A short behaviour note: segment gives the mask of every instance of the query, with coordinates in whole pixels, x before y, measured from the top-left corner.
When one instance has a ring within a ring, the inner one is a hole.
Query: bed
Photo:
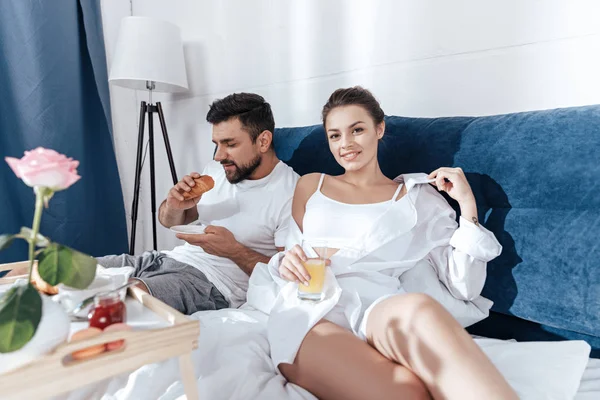
[[[279,399],[283,400],[316,399],[311,394],[296,385],[288,384],[282,376],[277,374],[270,361],[267,341],[263,333],[266,315],[243,307],[237,310],[233,309],[197,313],[192,317],[200,320],[201,325],[198,349],[194,351],[192,357],[196,373],[200,399]],[[509,380],[523,400],[546,399],[572,399],[575,392],[577,400],[600,400],[600,359],[587,359],[584,349],[573,345],[580,342],[567,342],[551,351],[546,342],[537,347],[526,344],[518,351],[531,357],[524,356],[522,363],[505,365],[501,358],[497,360],[503,373],[510,375]],[[96,385],[73,392],[59,398],[68,400],[91,399],[184,399],[183,385],[179,377],[177,360],[173,359],[162,363],[146,365],[130,374],[119,376]],[[489,354],[506,353],[503,349],[507,342],[494,339],[477,339],[484,341],[482,347]],[[145,325],[152,324],[151,320],[145,320]]]

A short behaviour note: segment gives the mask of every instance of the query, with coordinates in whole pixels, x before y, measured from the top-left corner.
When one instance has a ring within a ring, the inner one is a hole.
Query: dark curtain
[[[40,146],[53,149],[81,162],[78,171],[82,179],[66,190],[56,193],[50,202],[50,207],[44,211],[40,231],[53,240],[94,256],[127,252],[127,232],[123,199],[112,139],[106,64],[99,0],[61,0],[57,1],[27,0],[8,0],[0,2],[0,233],[17,233],[21,226],[32,226],[34,203],[34,192],[16,177],[4,160],[5,156],[22,157],[24,151]],[[27,259],[26,242],[17,241],[10,248],[0,253],[0,263]]]

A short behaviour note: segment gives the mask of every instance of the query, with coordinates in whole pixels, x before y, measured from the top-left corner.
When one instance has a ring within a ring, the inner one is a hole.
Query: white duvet
[[[275,371],[269,356],[269,348],[266,336],[266,316],[260,312],[247,309],[227,309],[219,311],[200,312],[192,316],[200,320],[201,328],[199,347],[193,354],[200,398],[213,400],[226,399],[315,399],[312,395],[298,386],[286,383],[285,379]],[[522,343],[508,342],[491,339],[475,339],[516,390],[521,399],[573,399],[577,390],[588,359],[590,348],[585,342],[578,341],[545,343]],[[183,387],[180,379],[177,358],[162,363],[146,365],[130,374],[117,377],[98,385],[74,392],[61,398],[77,399],[185,399]]]

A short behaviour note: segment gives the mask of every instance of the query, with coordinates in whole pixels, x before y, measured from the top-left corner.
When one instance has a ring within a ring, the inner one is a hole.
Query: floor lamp
[[[154,133],[154,114],[158,114],[173,183],[178,182],[161,102],[152,103],[152,92],[179,92],[186,91],[188,87],[180,29],[175,25],[164,21],[146,17],[127,17],[122,20],[110,71],[109,82],[116,85],[138,90],[147,90],[149,98],[149,102],[141,101],[139,120],[137,150],[135,170],[135,183],[131,217],[132,221],[129,252],[134,255],[135,247],[136,231],[143,152],[144,132],[146,117],[148,122],[148,145],[150,169],[153,248],[157,250],[155,180]]]

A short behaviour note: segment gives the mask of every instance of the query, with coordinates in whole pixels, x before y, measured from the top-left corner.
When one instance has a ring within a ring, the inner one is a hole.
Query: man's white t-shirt
[[[291,217],[291,203],[296,184],[299,178],[292,168],[280,161],[268,176],[257,180],[246,180],[232,185],[226,178],[223,167],[218,162],[212,161],[206,167],[201,175],[210,175],[215,181],[215,187],[203,195],[197,206],[199,217],[195,223],[224,227],[233,233],[236,240],[248,248],[269,257],[277,253],[277,247],[285,247],[289,221]],[[230,259],[212,255],[205,252],[201,247],[186,243],[169,251],[163,251],[168,257],[197,268],[204,273],[229,302],[231,307],[237,307],[245,302],[249,276]]]

